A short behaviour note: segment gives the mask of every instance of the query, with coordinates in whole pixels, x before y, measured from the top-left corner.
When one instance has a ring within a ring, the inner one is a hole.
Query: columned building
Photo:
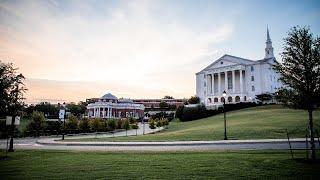
[[[132,101],[133,100],[127,99],[119,99],[115,96],[109,93],[107,94],[106,94],[100,98],[93,98],[90,104],[87,105],[87,110],[89,119],[90,118],[102,118],[106,119],[111,118],[117,119],[131,117],[138,119],[144,117],[144,110],[145,108],[143,104],[137,104]]]
[[[230,55],[225,55],[220,58],[196,74],[196,94],[206,106],[222,104],[224,100],[223,94],[224,90],[227,94],[226,99],[226,103],[249,102],[255,102],[256,95],[264,93],[273,93],[282,85],[278,82],[279,76],[272,67],[276,62],[276,60],[273,54],[273,49],[268,28],[267,30],[267,38],[264,58],[259,60],[251,60]]]

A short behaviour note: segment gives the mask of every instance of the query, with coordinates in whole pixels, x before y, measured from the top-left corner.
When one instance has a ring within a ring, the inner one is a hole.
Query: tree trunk
[[[315,160],[316,158],[315,145],[314,136],[313,121],[312,110],[308,110],[309,116],[309,123],[310,133],[311,143],[310,141],[311,145],[311,156],[312,160]]]

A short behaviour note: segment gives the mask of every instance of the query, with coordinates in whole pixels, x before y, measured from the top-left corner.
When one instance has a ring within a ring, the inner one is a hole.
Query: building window
[[[223,61],[221,61],[220,64],[223,64]]]
[[[206,82],[204,82],[204,87],[206,87]]]
[[[255,71],[254,70],[254,67],[252,65],[251,67],[251,72]]]
[[[252,91],[255,91],[255,87],[253,85],[252,87]]]
[[[254,76],[251,76],[251,81],[254,81]]]

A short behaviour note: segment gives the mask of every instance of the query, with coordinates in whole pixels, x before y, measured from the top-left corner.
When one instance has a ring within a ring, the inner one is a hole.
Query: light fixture
[[[223,97],[226,97],[226,91],[223,91]]]

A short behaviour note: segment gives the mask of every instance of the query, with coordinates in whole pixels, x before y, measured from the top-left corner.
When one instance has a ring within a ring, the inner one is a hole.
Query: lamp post
[[[226,127],[226,113],[225,109],[226,95],[226,91],[223,91],[223,95],[224,99],[223,103],[224,117],[224,140],[228,140],[227,136]]]

